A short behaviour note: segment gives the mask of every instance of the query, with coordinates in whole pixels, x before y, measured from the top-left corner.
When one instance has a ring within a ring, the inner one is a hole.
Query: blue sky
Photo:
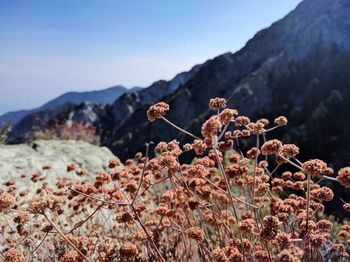
[[[97,90],[120,84],[128,87],[137,86],[147,86],[158,79],[170,79],[177,73],[189,69],[194,65],[228,51],[233,52],[239,50],[255,33],[281,18],[295,7],[301,0],[143,0],[0,0],[0,114],[8,111],[35,107],[67,91]]]

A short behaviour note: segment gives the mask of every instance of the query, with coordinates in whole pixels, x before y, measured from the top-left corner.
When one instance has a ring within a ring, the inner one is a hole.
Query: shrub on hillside
[[[350,248],[350,225],[346,222],[339,224],[323,215],[324,202],[331,201],[334,195],[331,189],[319,184],[320,179],[350,187],[350,168],[342,168],[337,177],[331,176],[334,172],[323,160],[315,159],[302,162],[298,159],[299,149],[296,145],[283,143],[276,139],[267,139],[267,135],[277,128],[287,125],[287,119],[282,116],[275,119],[272,126],[266,118],[252,122],[247,116],[239,116],[236,110],[226,108],[225,99],[215,98],[210,101],[209,106],[214,113],[202,126],[200,137],[178,127],[164,116],[170,108],[166,103],[159,103],[151,106],[147,114],[149,121],[163,120],[194,139],[192,143],[181,145],[175,140],[158,143],[155,147],[156,157],[149,159],[150,144],[146,145],[145,154],[138,153],[123,164],[117,158],[110,161],[108,169],[97,174],[95,178],[75,181],[68,178],[58,179],[56,185],[49,185],[45,178],[45,171],[32,177],[33,183],[41,183],[35,197],[29,200],[21,189],[16,188],[15,181],[4,181],[5,190],[0,193],[0,211],[3,215],[1,238],[4,244],[0,254],[9,261],[20,261],[37,259],[67,261],[251,261],[319,261],[323,260],[342,261],[348,260]],[[196,152],[197,157],[189,164],[181,164],[178,157],[190,151]],[[70,163],[64,171],[72,176],[81,175],[76,164]],[[252,139],[256,144],[246,152],[241,150],[240,143],[246,139]],[[347,210],[349,204],[343,203]]]

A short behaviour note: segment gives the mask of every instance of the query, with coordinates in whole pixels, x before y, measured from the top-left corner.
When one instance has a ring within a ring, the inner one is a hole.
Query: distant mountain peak
[[[111,104],[120,96],[126,92],[135,92],[141,89],[140,87],[136,87],[129,89],[121,85],[117,85],[104,89],[100,90],[86,91],[74,91],[65,93],[54,99],[37,108],[29,110],[24,110],[9,112],[5,114],[0,116],[0,128],[9,123],[13,125],[17,124],[21,119],[30,114],[44,110],[53,109],[62,106],[67,103],[78,104],[89,101],[90,102],[101,104]]]

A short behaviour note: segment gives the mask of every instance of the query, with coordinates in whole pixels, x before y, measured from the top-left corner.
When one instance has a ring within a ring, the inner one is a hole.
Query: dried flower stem
[[[118,205],[122,205],[126,206],[130,205],[130,202],[113,201],[108,201],[92,196],[91,196],[80,191],[72,188],[70,187],[67,189],[70,190],[74,192],[82,195],[88,198],[95,200],[100,201],[107,204]]]
[[[165,262],[165,260],[161,254],[158,248],[154,242],[152,238],[149,234],[147,230],[141,220],[137,213],[137,212],[133,205],[130,205],[135,215],[135,219],[137,220],[140,225],[142,229],[146,235],[152,247],[155,251],[160,262]]]
[[[44,211],[42,214],[47,220],[55,229],[60,236],[74,249],[76,250],[81,257],[85,260],[89,262],[89,259],[74,245],[61,231],[55,224],[46,214]]]
[[[309,174],[307,174],[307,198],[306,202],[307,200],[306,215],[306,232],[308,232],[309,219],[310,199],[310,193],[311,179],[311,175]]]
[[[141,175],[140,182],[138,186],[137,191],[136,191],[134,199],[132,200],[131,205],[133,205],[137,198],[140,190],[142,186],[143,181],[146,168],[148,160],[149,149],[149,145],[153,143],[154,142],[149,142],[151,143],[146,143],[146,147],[145,158],[144,164]]]
[[[97,213],[98,209],[99,211],[100,209],[103,205],[103,203],[99,205],[87,218],[81,221],[68,232],[71,233],[75,230],[80,227],[85,223],[92,218],[95,213]]]
[[[173,123],[163,116],[160,117],[167,123],[176,129],[196,139],[200,139],[198,140],[202,139],[200,138],[197,136],[196,136],[193,134],[179,127]]]
[[[48,231],[43,238],[38,245],[38,247],[37,245],[33,251],[32,250],[32,255],[35,253],[38,248],[42,245],[49,233]]]

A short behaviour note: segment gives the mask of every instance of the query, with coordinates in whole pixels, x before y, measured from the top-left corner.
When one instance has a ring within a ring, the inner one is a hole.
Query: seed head
[[[340,184],[346,188],[350,189],[350,167],[346,167],[341,169],[340,169],[338,173],[337,180],[339,183]]]
[[[153,105],[148,109],[147,114],[148,119],[150,122],[154,122],[156,119],[161,118],[161,116],[165,114],[165,112],[169,110],[170,109],[169,105],[163,102],[159,102]]]
[[[223,98],[215,97],[217,98],[211,99],[210,98],[209,107],[211,110],[215,110],[222,109],[226,107],[226,100]]]

